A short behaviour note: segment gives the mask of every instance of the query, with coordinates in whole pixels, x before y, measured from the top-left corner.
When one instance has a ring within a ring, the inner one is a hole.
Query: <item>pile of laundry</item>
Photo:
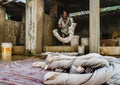
[[[119,85],[120,83],[120,60],[114,57],[107,56],[103,56],[95,53],[90,53],[90,54],[79,56],[70,56],[64,55],[54,56],[49,54],[44,62],[39,61],[34,63],[33,62],[33,67],[38,67],[42,68],[46,70],[48,69],[52,71],[51,72],[47,72],[44,76],[43,80],[44,84],[51,84],[51,85],[55,84],[59,84],[64,85],[62,84],[73,85],[100,85],[106,83],[106,84],[115,85]]]
[[[51,55],[56,56],[59,55],[57,56],[61,55],[65,55],[72,56],[76,56],[80,53],[76,52],[45,52],[40,54],[45,55]]]

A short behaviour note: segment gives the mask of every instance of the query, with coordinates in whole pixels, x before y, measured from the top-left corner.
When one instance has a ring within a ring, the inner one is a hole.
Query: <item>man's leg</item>
[[[62,37],[65,38],[69,36],[69,34],[65,35],[67,34],[62,33]],[[70,42],[68,43],[63,43],[63,46],[70,46]]]
[[[62,34],[62,38],[65,38],[65,34],[63,32]],[[63,46],[65,46],[65,43],[62,43]]]
[[[58,32],[61,37],[62,37],[62,33],[60,28],[58,28]]]
[[[69,43],[65,43],[65,45],[70,46],[70,41]],[[65,37],[68,37],[69,35],[70,34],[65,34]]]

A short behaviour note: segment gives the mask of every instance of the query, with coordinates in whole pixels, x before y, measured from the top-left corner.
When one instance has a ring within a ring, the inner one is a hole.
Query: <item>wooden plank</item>
[[[101,46],[100,49],[100,53],[104,55],[120,55],[120,46]]]
[[[78,52],[78,47],[76,46],[45,46],[44,51],[47,52]]]
[[[100,53],[100,0],[90,0],[90,52]]]
[[[25,46],[13,46],[13,54],[18,54],[16,55],[20,54],[18,55],[25,54]]]

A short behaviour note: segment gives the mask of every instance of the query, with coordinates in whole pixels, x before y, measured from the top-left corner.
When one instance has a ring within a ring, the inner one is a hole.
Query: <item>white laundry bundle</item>
[[[44,77],[44,81],[42,81],[46,84],[55,85],[79,85],[86,81],[86,80],[90,80],[88,79],[90,78],[92,74],[84,74],[86,75],[74,74],[63,73],[53,72],[49,72],[47,73],[46,73]],[[89,85],[91,85],[90,83]]]
[[[120,61],[116,58],[108,56],[104,56],[94,53],[90,53],[90,54],[79,56],[73,56],[59,55],[53,56],[55,55],[48,55],[45,61],[46,62],[37,62],[32,65],[40,65],[39,67],[46,69],[51,69],[58,72],[48,72],[44,75],[44,79],[43,80],[44,84],[55,85],[53,84],[58,84],[65,85],[63,84],[70,85],[100,85],[104,83],[106,83],[112,85],[119,85],[120,83]],[[65,71],[63,70],[67,69],[70,71]],[[66,73],[67,72],[69,73]]]
[[[44,53],[40,53],[43,55],[49,55],[49,54],[57,56],[62,55],[75,56],[79,55],[78,54],[78,52],[46,52]]]
[[[109,67],[105,67],[95,70],[95,71],[94,73],[80,74],[73,74],[63,73],[51,72],[47,72],[44,77],[44,83],[47,84],[51,84],[51,85],[55,84],[59,84],[64,85],[62,84],[71,85],[100,85],[106,82],[112,77],[120,72],[120,65],[118,64],[113,63],[113,65],[112,63]]]
[[[85,55],[77,58],[72,65],[70,72],[71,73],[77,73],[75,72],[79,73],[88,72],[92,72],[96,69],[102,67],[109,66],[109,62],[105,59],[103,59],[100,55],[92,53],[91,54]],[[92,54],[92,58],[91,56]]]
[[[113,77],[107,81],[108,85],[120,85],[120,73],[115,75]]]
[[[42,61],[40,61],[34,62],[32,66],[35,67],[39,67],[45,69],[52,69],[53,70],[61,68],[65,69],[69,69],[73,63],[73,62],[77,57],[76,56],[72,56],[62,55],[57,56],[49,54],[44,62]]]
[[[56,29],[53,30],[53,35],[60,41],[64,43],[69,43],[72,39],[74,35],[74,30],[77,24],[76,23],[72,23],[70,27],[68,28],[69,30],[68,29],[69,36],[65,38],[62,38],[58,32],[58,30]]]
[[[71,64],[70,73],[52,72],[47,72],[44,77],[44,83],[47,84],[59,84],[64,85],[62,84],[73,85],[100,85],[106,82],[110,84],[111,84],[115,83],[113,81],[112,83],[108,80],[112,80],[110,81],[114,80],[110,78],[116,78],[114,77],[115,75],[120,73],[120,63],[116,58],[104,56],[94,53],[90,53],[90,54],[77,57],[73,62],[73,63]],[[66,66],[65,61],[62,61],[62,64],[64,66],[63,64],[65,64]],[[93,70],[95,71],[87,71],[89,70],[91,70],[91,69],[95,69]],[[88,68],[87,70],[86,71],[86,68]],[[117,81],[116,81],[117,83],[119,82]],[[60,60],[59,58],[58,60]],[[55,66],[55,63],[54,64]],[[89,68],[90,68],[92,68],[90,69]],[[120,85],[120,82],[119,83]]]
[[[38,62],[34,62],[32,65],[33,67],[37,67],[38,68],[39,67],[44,69],[46,65],[47,64],[43,61],[36,61]]]
[[[55,69],[62,68],[66,69],[70,68],[74,61],[77,57],[73,56],[60,55],[58,56],[48,55],[46,59],[47,65],[48,63],[48,68],[51,69]]]

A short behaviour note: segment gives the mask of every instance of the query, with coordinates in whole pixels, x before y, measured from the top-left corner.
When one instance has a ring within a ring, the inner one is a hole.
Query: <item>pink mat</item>
[[[20,61],[16,61],[6,64],[1,64],[0,67],[0,85],[44,85],[42,81],[43,81],[43,77],[46,72],[46,71],[43,70],[39,68],[34,68],[32,67],[32,63],[37,62],[35,61],[39,61],[39,59],[28,59]]]

